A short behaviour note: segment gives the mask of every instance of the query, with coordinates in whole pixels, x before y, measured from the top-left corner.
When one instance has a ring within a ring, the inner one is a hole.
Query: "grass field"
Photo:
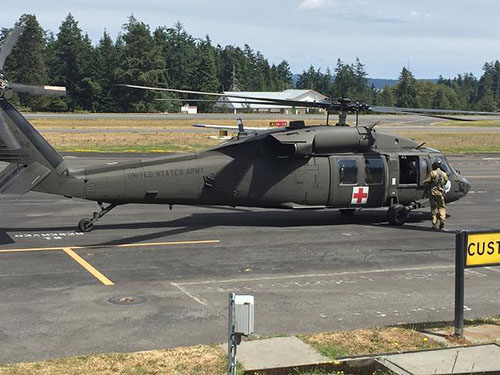
[[[500,152],[500,132],[458,132],[454,133],[448,132],[439,133],[415,132],[396,132],[394,133],[414,139],[419,143],[426,142],[425,146],[432,147],[446,153],[495,153]]]
[[[93,374],[106,375],[153,375],[161,374],[186,375],[222,375],[226,373],[227,358],[223,350],[215,346],[203,346],[199,346],[132,353],[116,353],[73,357],[30,363],[23,363],[7,366],[0,366],[0,375],[89,375]],[[338,332],[322,333],[303,336],[302,339],[333,360],[339,357],[386,352],[396,352],[436,348],[440,345],[411,329],[390,327]]]
[[[73,357],[30,363],[24,363],[7,366],[0,366],[0,375],[123,375],[154,375],[161,374],[184,375],[221,375],[226,374],[226,358],[223,351],[219,348],[210,346],[194,346],[196,347],[180,348],[123,354],[119,353]]]
[[[437,123],[441,126],[451,126],[455,127],[459,126],[476,127],[500,127],[500,120],[476,120],[474,121],[457,121],[441,122]]]

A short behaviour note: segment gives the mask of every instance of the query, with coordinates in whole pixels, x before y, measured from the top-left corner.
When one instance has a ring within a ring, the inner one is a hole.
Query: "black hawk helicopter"
[[[359,126],[357,116],[361,111],[423,115],[448,118],[452,114],[471,114],[494,115],[499,113],[401,108],[373,106],[344,99],[330,99],[319,102],[313,102],[259,98],[230,95],[246,103],[260,103],[324,109],[328,113],[339,113],[337,126],[326,125],[306,126],[303,121],[291,121],[288,127],[262,130],[245,129],[241,122],[236,136],[212,149],[192,154],[180,154],[116,162],[84,168],[70,168],[61,156],[9,102],[14,91],[46,95],[64,95],[64,88],[31,86],[9,83],[2,74],[0,82],[0,160],[10,163],[0,175],[0,194],[24,194],[32,190],[74,198],[81,198],[98,202],[101,210],[79,222],[78,227],[83,232],[91,231],[98,220],[114,208],[127,203],[242,206],[285,209],[308,208],[333,208],[350,215],[360,208],[388,207],[387,220],[393,225],[402,225],[407,220],[409,211],[425,206],[423,180],[435,159],[440,160],[451,182],[450,191],[445,195],[448,203],[466,196],[470,187],[468,181],[457,173],[439,151],[419,145],[411,139],[378,132],[374,126]],[[7,37],[0,52],[0,70],[21,32],[20,28],[15,28]],[[121,85],[134,89],[155,90],[222,97],[226,94],[155,88],[131,85]],[[348,111],[356,115],[356,126],[347,126],[346,119]]]

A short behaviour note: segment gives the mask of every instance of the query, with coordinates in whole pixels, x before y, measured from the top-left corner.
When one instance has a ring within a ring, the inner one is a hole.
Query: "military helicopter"
[[[330,99],[319,102],[296,101],[231,95],[242,102],[274,104],[325,109],[328,114],[339,113],[337,126],[326,125],[306,126],[303,121],[291,121],[288,127],[268,129],[245,129],[243,122],[239,123],[237,135],[213,148],[198,153],[167,155],[159,157],[120,161],[84,168],[70,168],[62,157],[10,103],[11,90],[16,91],[18,87],[2,78],[0,92],[0,160],[11,163],[0,175],[0,194],[24,194],[32,190],[74,198],[81,198],[97,202],[100,208],[91,218],[83,218],[77,225],[82,232],[90,232],[97,221],[114,208],[129,203],[162,204],[242,206],[285,209],[320,208],[339,209],[343,214],[350,215],[362,208],[387,207],[387,220],[394,225],[404,225],[410,211],[425,206],[423,180],[434,160],[440,160],[451,182],[450,190],[446,195],[446,202],[456,201],[468,193],[471,184],[456,172],[439,151],[418,144],[413,140],[376,131],[375,125],[361,126],[358,122],[358,114],[363,111],[418,114],[447,118],[452,114],[473,114],[494,115],[499,113],[416,109],[373,106],[344,99]],[[15,29],[7,37],[0,54],[0,71],[20,32]],[[225,94],[124,85],[132,89],[165,91],[221,97]],[[23,91],[36,94],[63,95],[63,88],[32,87]],[[348,111],[356,114],[356,126],[347,126],[346,119]]]

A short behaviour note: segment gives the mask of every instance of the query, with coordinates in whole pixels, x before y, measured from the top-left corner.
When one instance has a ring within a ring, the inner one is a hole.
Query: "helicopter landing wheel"
[[[389,209],[387,213],[387,218],[389,222],[391,225],[400,226],[404,224],[407,220],[409,216],[409,210],[404,206],[400,204],[393,204]]]
[[[355,209],[339,209],[339,211],[342,215],[347,216],[352,216],[359,210]]]
[[[79,221],[78,227],[81,232],[89,232],[93,230],[94,226],[94,224],[92,220],[88,218],[85,218]]]
[[[98,202],[98,204],[101,209],[101,211],[93,213],[93,217],[91,218],[85,218],[80,221],[78,225],[79,230],[82,232],[89,232],[93,230],[94,226],[95,223],[102,217],[116,207],[117,207],[117,204],[110,204],[106,207],[105,208],[102,202]]]

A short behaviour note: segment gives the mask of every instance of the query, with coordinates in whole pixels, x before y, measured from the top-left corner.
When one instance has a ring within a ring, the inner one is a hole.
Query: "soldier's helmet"
[[[432,169],[435,170],[439,168],[441,168],[442,162],[439,160],[435,160],[432,164]]]

